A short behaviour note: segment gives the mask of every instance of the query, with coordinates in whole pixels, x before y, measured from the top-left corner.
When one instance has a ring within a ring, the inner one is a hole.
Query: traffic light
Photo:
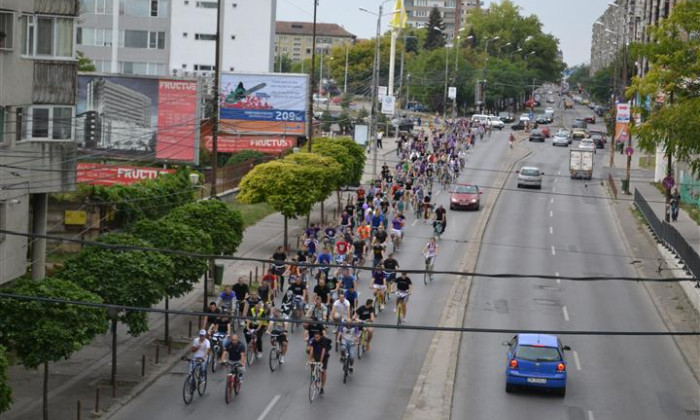
[[[84,121],[84,128],[85,146],[88,148],[93,148],[97,146],[98,140],[98,122],[99,116],[97,111],[88,111],[84,113],[85,118]]]

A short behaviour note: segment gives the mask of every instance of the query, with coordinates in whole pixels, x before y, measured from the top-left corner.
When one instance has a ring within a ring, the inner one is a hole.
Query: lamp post
[[[504,47],[512,45],[512,44],[513,43],[509,42],[503,45],[499,46],[498,51],[498,59],[500,59],[501,49]]]
[[[315,58],[316,48],[316,32],[317,24],[316,26],[317,14],[318,0],[314,0],[313,24],[312,35],[312,45],[311,68],[311,74],[309,86],[309,102],[306,123],[306,131],[308,152],[311,152],[312,148],[313,124],[313,106],[314,102],[313,98],[314,88]]]

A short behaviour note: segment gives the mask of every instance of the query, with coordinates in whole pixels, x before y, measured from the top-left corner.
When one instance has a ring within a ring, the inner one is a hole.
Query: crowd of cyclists
[[[360,187],[348,197],[338,219],[324,226],[312,224],[305,230],[300,242],[300,249],[291,255],[281,246],[271,255],[269,268],[257,287],[250,287],[245,276],[221,292],[217,300],[210,303],[207,317],[203,318],[199,336],[192,341],[192,370],[197,364],[205,376],[208,363],[220,363],[235,367],[242,380],[246,365],[262,357],[266,338],[280,352],[279,363],[284,364],[291,332],[301,327],[309,363],[322,363],[321,395],[324,390],[329,359],[334,347],[341,354],[341,363],[347,359],[352,373],[357,350],[369,352],[374,332],[371,325],[394,297],[398,324],[405,322],[409,298],[414,289],[412,281],[397,259],[405,233],[406,215],[412,213],[419,219],[432,226],[433,234],[421,250],[427,266],[432,266],[439,253],[438,240],[447,227],[447,211],[432,199],[437,184],[448,190],[464,168],[469,150],[479,138],[484,139],[484,128],[465,120],[447,121],[438,129],[432,122],[430,130],[401,135],[397,142],[397,161],[395,165],[383,164],[380,178],[370,185]],[[371,290],[371,296],[363,300],[361,290]]]

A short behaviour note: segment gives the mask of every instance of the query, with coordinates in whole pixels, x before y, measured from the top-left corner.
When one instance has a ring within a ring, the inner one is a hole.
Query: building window
[[[112,29],[80,27],[76,31],[77,35],[76,42],[77,45],[95,46],[101,47],[102,46],[111,46],[112,42]]]
[[[207,65],[195,64],[194,66],[194,70],[197,71],[211,71],[215,70],[215,66],[211,65]]]
[[[216,39],[216,34],[200,34],[198,33],[194,35],[196,40],[215,41]]]
[[[214,1],[197,1],[196,3],[196,7],[200,8],[217,9],[218,7],[218,3]]]
[[[0,11],[0,50],[13,50],[13,42],[14,14],[10,12],[4,11]]]
[[[165,49],[165,33],[161,32],[130,30],[125,30],[124,32],[123,46],[127,48],[158,49]]]
[[[21,17],[22,23],[22,32],[24,37],[22,48],[22,55],[39,58],[48,58],[57,59],[74,57],[74,36],[73,32],[74,26],[74,18],[66,18],[52,17],[40,15],[26,15]]]
[[[120,62],[120,72],[125,74],[148,75],[165,75],[165,65],[160,63],[134,62]]]
[[[81,5],[80,14],[104,14],[108,15],[112,14],[113,0],[83,0]]]
[[[73,124],[74,108],[69,106],[32,106],[27,109],[26,123],[22,123],[23,131],[26,135],[22,138],[29,139],[60,140],[68,140],[72,138],[73,130]]]

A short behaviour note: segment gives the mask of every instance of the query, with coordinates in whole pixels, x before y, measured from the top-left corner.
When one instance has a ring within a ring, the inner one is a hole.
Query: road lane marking
[[[553,182],[554,183],[558,182],[557,181],[556,177]]]
[[[552,216],[553,218],[553,212],[551,209],[549,214],[551,218]]]
[[[567,308],[564,304],[562,307],[563,314],[565,321],[570,321],[570,319]]]
[[[573,353],[574,361],[576,369],[580,371],[581,370],[581,366],[578,354],[576,351],[571,352]]]
[[[553,204],[554,200],[553,196],[550,200],[550,204]]]
[[[261,414],[257,419],[258,420],[264,420],[270,412],[281,397],[280,395],[275,395],[273,398]]]
[[[549,228],[549,233],[552,234],[553,234],[553,228],[551,225]]]
[[[442,190],[438,190],[435,194],[435,196],[439,195],[441,191]]]
[[[558,173],[558,175],[561,175],[561,170],[559,170]]]
[[[412,226],[415,226],[418,221],[418,219],[416,219],[412,224]]]
[[[588,410],[587,412],[588,416],[588,420],[595,420],[593,413],[591,410]]]
[[[551,252],[553,256],[556,255],[556,251],[554,246],[551,246]]]
[[[561,284],[561,279],[557,278],[556,281],[557,284]],[[558,277],[560,276],[559,272],[555,272],[555,276]]]

